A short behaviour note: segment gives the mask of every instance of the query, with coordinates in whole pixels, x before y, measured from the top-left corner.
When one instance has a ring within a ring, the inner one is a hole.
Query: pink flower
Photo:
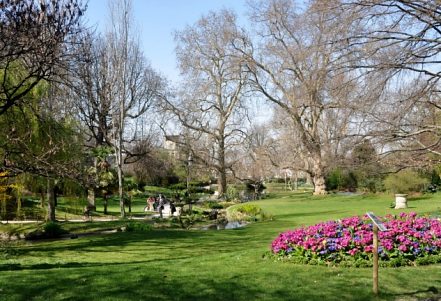
[[[403,245],[400,245],[398,248],[400,251],[405,252],[407,251],[407,246]]]

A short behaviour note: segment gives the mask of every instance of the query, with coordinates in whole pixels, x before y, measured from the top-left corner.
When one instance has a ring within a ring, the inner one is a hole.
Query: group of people
[[[176,208],[172,201],[167,200],[162,194],[158,194],[160,195],[158,197],[152,196],[147,198],[147,205],[144,209],[144,211],[155,211],[159,212],[161,218],[162,218],[162,214],[166,204],[168,204],[170,209],[170,215],[172,215],[176,212]]]

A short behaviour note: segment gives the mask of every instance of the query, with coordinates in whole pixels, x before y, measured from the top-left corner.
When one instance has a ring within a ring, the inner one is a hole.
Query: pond
[[[235,229],[245,227],[248,223],[249,222],[239,221],[231,221],[233,222],[228,222],[225,224],[213,224],[201,227],[200,230],[222,230]]]

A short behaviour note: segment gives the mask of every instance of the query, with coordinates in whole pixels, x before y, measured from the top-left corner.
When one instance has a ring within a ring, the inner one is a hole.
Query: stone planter
[[[394,209],[403,209],[407,208],[407,194],[395,194],[395,205]]]

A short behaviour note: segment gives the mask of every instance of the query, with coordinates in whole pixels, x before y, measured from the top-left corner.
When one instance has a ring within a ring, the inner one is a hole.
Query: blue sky
[[[133,0],[133,4],[135,20],[134,21],[140,30],[140,43],[145,55],[155,69],[173,81],[177,81],[179,74],[176,65],[174,50],[175,45],[173,38],[174,31],[183,29],[187,25],[192,25],[204,14],[212,10],[217,10],[223,8],[233,9],[239,16],[243,16],[247,6],[245,0]],[[89,0],[86,15],[89,26],[97,25],[98,31],[104,31],[108,18],[108,0]]]

